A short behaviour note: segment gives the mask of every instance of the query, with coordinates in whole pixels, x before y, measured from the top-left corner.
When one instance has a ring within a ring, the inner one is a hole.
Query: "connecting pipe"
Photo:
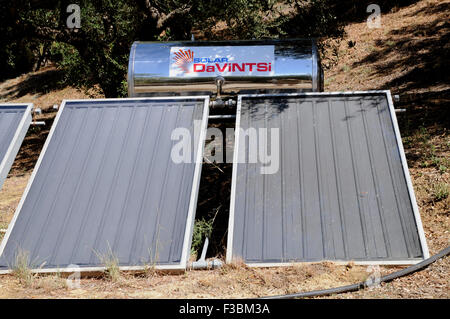
[[[222,87],[225,81],[225,80],[222,76],[218,76],[215,78],[215,82],[217,90],[217,98],[220,99],[220,96],[222,91]]]
[[[230,107],[236,105],[236,101],[232,99],[231,98],[225,101],[219,97],[219,98],[216,99],[212,101],[210,101],[210,107],[215,108],[219,108]]]
[[[209,118],[209,120],[227,120],[231,119],[232,120],[236,119],[236,115],[211,115],[207,118]]]
[[[206,237],[202,251],[202,253],[200,259],[194,262],[192,262],[190,268],[196,270],[214,269],[221,268],[223,265],[222,261],[218,259],[214,259],[212,260],[206,261],[206,254],[209,243],[209,239],[210,238]]]
[[[34,125],[42,126],[46,125],[45,121],[33,121],[29,124]],[[33,114],[36,115],[41,115],[42,113],[42,109],[40,108],[34,108],[33,110]]]

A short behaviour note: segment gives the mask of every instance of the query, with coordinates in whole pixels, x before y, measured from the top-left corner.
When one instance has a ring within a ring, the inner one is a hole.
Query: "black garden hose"
[[[350,292],[360,290],[369,286],[366,282],[361,282],[355,284],[333,288],[321,290],[317,290],[305,292],[302,292],[291,294],[264,297],[261,299],[288,299],[301,298],[323,296],[342,293]],[[450,254],[450,245],[448,247],[442,250],[438,253],[423,261],[419,263],[406,268],[381,277],[379,282],[388,282],[400,277],[408,275],[425,268],[439,259],[444,257]]]

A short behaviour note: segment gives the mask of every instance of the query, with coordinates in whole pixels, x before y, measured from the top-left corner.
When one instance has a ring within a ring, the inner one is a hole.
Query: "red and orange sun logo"
[[[186,73],[190,73],[189,66],[190,63],[193,62],[194,52],[190,50],[185,51],[185,50],[180,49],[178,52],[174,52],[175,57],[173,58],[174,60],[174,64],[179,68]]]

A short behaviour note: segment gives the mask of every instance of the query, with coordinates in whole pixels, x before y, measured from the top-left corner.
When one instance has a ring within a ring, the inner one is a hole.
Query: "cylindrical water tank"
[[[128,91],[130,97],[170,93],[175,94],[180,94],[184,92],[216,92],[215,80],[219,75],[226,79],[221,92],[236,93],[251,90],[278,89],[293,89],[303,91],[323,91],[323,75],[315,39],[290,39],[288,40],[212,41],[148,42],[134,42],[131,48],[128,71]]]

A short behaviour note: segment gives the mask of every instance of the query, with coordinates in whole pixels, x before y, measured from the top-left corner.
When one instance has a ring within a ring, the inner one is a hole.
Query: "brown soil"
[[[382,15],[382,29],[368,29],[365,22],[348,24],[343,39],[326,39],[322,40],[327,91],[390,89],[402,99],[395,106],[407,109],[406,113],[397,115],[430,253],[434,254],[449,245],[450,217],[450,195],[442,197],[442,190],[450,188],[450,156],[449,115],[450,86],[448,73],[450,1],[434,0],[423,0],[411,5]],[[208,271],[188,271],[179,275],[163,274],[151,271],[142,275],[122,274],[115,282],[104,278],[83,278],[79,289],[68,288],[65,280],[55,275],[34,277],[29,283],[16,275],[0,276],[0,298],[200,298],[207,297],[218,298],[251,297],[298,292],[339,286],[366,280],[369,274],[367,267],[349,264],[345,266],[328,263],[318,263],[282,268],[252,269],[239,265],[227,265],[220,270]],[[43,77],[57,78],[58,74],[54,68],[48,68],[39,72],[26,75],[0,84],[0,100],[33,102],[45,112],[37,119],[46,121],[46,126],[30,129],[11,172],[0,193],[0,228],[6,227],[12,216],[27,182],[56,112],[52,109],[52,105],[60,103],[62,99],[100,96],[95,90],[87,91],[69,87],[43,86]],[[446,257],[422,271],[370,289],[333,296],[333,298],[450,298],[450,258]],[[387,274],[405,267],[380,267],[381,274]]]

